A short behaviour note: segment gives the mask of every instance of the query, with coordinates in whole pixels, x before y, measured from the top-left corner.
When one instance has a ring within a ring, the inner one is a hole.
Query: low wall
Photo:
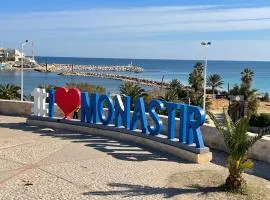
[[[0,99],[0,114],[8,115],[23,116],[31,114],[31,109],[33,105],[33,102],[25,101],[24,102],[12,100],[4,100]]]
[[[228,152],[225,146],[223,137],[222,136],[213,125],[211,125],[207,124],[202,127],[202,131],[205,144],[209,147],[215,149]],[[270,163],[270,135],[266,135],[254,144],[252,148],[250,149],[248,153],[251,158],[263,161],[269,163]],[[256,134],[252,133],[248,133],[250,137],[254,137]]]
[[[167,139],[167,137],[160,135],[155,136],[146,134],[142,134],[140,130],[131,131],[124,128],[117,128],[112,125],[105,126],[101,124],[84,123],[77,120],[67,120],[55,118],[48,118],[33,116],[29,116],[27,120],[27,124],[34,126],[38,126],[57,129],[63,129],[73,131],[83,132],[87,134],[102,135],[107,137],[114,138],[120,140],[129,141],[143,145],[148,146],[154,149],[168,153],[189,161],[201,164],[208,163],[212,160],[212,154],[207,147],[199,149],[194,146],[187,146],[177,141],[172,141]]]
[[[32,111],[31,110],[34,104],[34,102],[28,101],[22,101],[10,100],[6,100],[0,99],[0,114],[16,116],[26,116],[31,115]],[[55,105],[55,116],[58,117],[62,117],[64,116],[62,112],[56,104]],[[48,107],[48,104],[45,105]]]
[[[26,116],[31,114],[31,107],[33,106],[33,102],[25,102],[6,100],[0,100],[0,114],[11,115],[22,116]],[[227,151],[222,137],[214,126],[206,124],[202,128],[202,132],[204,139],[205,145],[211,148],[216,149],[223,151]],[[249,152],[249,157],[266,162],[270,163],[270,136],[265,136],[257,142],[251,149]],[[167,116],[161,116],[163,123],[164,127],[163,134],[166,135],[167,131]],[[56,113],[55,116],[58,117],[64,117],[57,105],[55,108]],[[180,120],[176,119],[176,128],[175,133],[178,138],[179,128],[179,124]],[[249,132],[251,138],[255,134],[250,133]],[[151,120],[148,121],[151,122]]]

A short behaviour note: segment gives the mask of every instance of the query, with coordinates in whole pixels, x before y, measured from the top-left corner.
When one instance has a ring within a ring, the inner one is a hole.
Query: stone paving
[[[87,135],[76,132],[72,132],[29,126],[25,125],[25,118],[4,116],[0,116],[0,199],[123,199],[161,199],[165,198],[180,199],[217,199],[222,198],[215,190],[215,185],[222,183],[227,174],[227,170],[223,167],[224,161],[224,154],[214,151],[214,163],[202,165],[190,163],[171,156],[129,143],[114,140],[89,134]],[[255,169],[252,173],[258,176],[245,175],[249,181],[262,185],[270,189],[269,165],[263,164],[257,164]]]

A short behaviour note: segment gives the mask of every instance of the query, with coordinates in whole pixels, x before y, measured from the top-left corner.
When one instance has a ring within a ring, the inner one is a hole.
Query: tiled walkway
[[[227,174],[227,169],[222,166],[225,156],[221,153],[214,153],[214,163],[203,165],[193,164],[132,144],[113,140],[108,138],[91,135],[84,135],[80,133],[26,126],[24,118],[0,116],[0,199],[104,199],[161,199],[165,198],[182,199],[216,199],[223,198],[224,193],[217,193],[217,186],[222,183]],[[247,179],[256,185],[263,185],[265,189],[270,188],[270,175],[262,172],[270,169],[268,164],[259,165],[258,175],[264,177],[265,179],[246,174]]]

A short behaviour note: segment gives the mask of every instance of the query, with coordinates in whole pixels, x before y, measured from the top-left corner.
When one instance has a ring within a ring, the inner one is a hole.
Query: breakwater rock
[[[68,76],[86,76],[98,78],[105,78],[109,79],[118,80],[129,82],[137,83],[139,84],[148,86],[153,87],[160,87],[167,88],[169,85],[169,83],[165,82],[158,81],[145,79],[143,78],[132,77],[123,75],[115,74],[109,74],[94,72],[72,72],[74,73],[67,72],[63,72],[65,73],[60,73],[57,75]]]
[[[40,66],[35,69],[36,71],[43,72],[65,72],[84,71],[113,71],[132,72],[139,73],[144,71],[144,69],[142,67],[133,65],[128,65],[124,66],[118,65],[109,66],[105,65],[85,65],[59,64],[40,64]]]

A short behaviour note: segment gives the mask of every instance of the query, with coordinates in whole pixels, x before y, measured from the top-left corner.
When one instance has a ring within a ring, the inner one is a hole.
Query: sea
[[[172,60],[150,59],[129,59],[107,58],[84,58],[62,57],[35,57],[36,61],[39,63],[46,63],[50,64],[54,63],[59,64],[98,65],[129,65],[132,61],[133,65],[144,67],[144,71],[140,73],[128,72],[103,72],[106,73],[116,73],[136,77],[161,81],[164,75],[164,81],[170,81],[173,79],[179,79],[184,84],[188,84],[188,76],[197,62],[205,62],[198,60]],[[230,89],[235,84],[239,84],[241,81],[241,72],[245,68],[249,68],[253,70],[255,74],[253,84],[253,88],[257,88],[259,93],[270,92],[270,62],[264,61],[212,61],[208,61],[207,75],[215,73],[220,74],[224,82],[223,90],[227,90],[229,85]],[[24,89],[25,94],[30,94],[33,89],[39,85],[52,84],[58,86],[65,86],[66,83],[71,82],[85,82],[105,87],[108,93],[118,93],[122,81],[100,78],[72,76],[60,76],[55,73],[42,73],[34,71],[30,71],[24,70]],[[12,72],[6,72],[0,71],[0,84],[7,83],[13,83],[20,86],[20,71]]]

